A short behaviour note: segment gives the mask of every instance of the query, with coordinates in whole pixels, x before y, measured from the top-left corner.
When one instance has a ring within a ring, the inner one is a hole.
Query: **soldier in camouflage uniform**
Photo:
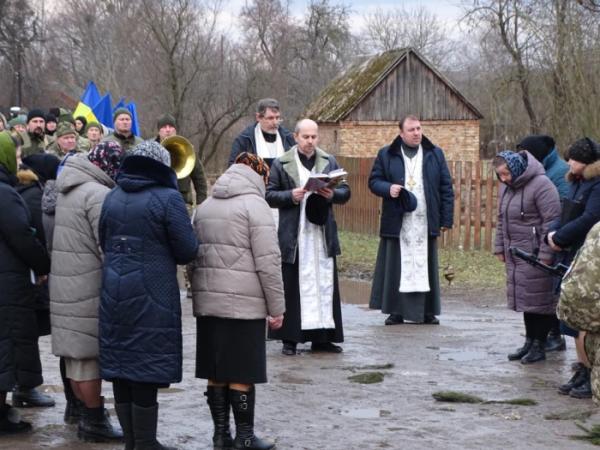
[[[589,232],[584,244],[575,258],[570,270],[563,279],[558,307],[558,316],[570,326],[585,333],[584,339],[587,361],[582,361],[591,371],[591,384],[594,401],[600,404],[600,223],[597,223]]]

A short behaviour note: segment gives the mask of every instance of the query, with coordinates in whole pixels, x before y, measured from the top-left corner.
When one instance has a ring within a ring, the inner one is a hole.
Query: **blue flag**
[[[117,110],[115,109],[121,108],[125,108],[127,107],[125,103],[125,98],[123,97],[121,97],[118,103],[114,106],[113,111],[113,112]]]
[[[112,105],[112,101],[110,93],[108,93],[100,99],[92,108],[92,110],[99,122],[109,128],[113,128],[112,111],[113,113]]]
[[[85,90],[81,97],[81,102],[88,106],[88,107],[92,108],[101,100],[101,96],[94,82],[93,81],[89,81]]]
[[[126,107],[131,112],[132,118],[132,128],[131,130],[134,135],[139,136],[140,136],[138,118],[137,113],[136,106],[134,102],[130,102]]]

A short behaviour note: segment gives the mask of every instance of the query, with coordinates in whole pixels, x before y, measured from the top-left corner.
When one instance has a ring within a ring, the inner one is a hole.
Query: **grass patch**
[[[368,372],[362,373],[348,377],[351,382],[363,384],[372,384],[379,383],[383,382],[384,378],[386,375],[385,373],[376,371],[377,372]]]
[[[593,445],[600,446],[600,425],[594,425],[589,429],[578,423],[575,423],[577,427],[579,427],[586,434],[582,435],[574,435],[570,436],[571,439],[585,441]]]
[[[534,406],[538,404],[535,400],[527,398],[519,398],[504,400],[486,400],[480,397],[473,395],[455,391],[439,391],[432,394],[434,399],[441,402],[478,404],[506,404],[520,406]]]
[[[358,366],[349,366],[343,367],[344,370],[348,370],[353,372],[357,371],[368,370],[372,371],[383,370],[389,370],[395,367],[393,363],[386,363],[384,364],[377,364]]]
[[[457,249],[439,249],[440,281],[444,286],[448,283],[443,277],[443,271],[446,266],[452,266],[455,276],[452,286],[468,287],[499,288],[505,286],[505,273],[504,266],[488,251],[464,251]],[[340,275],[347,277],[371,280],[373,275],[379,241],[379,237],[365,234],[340,231],[339,236],[342,250],[342,254],[337,261]]]
[[[570,420],[585,421],[592,416],[596,412],[593,410],[583,410],[575,409],[561,412],[548,414],[544,416],[544,419],[549,420]]]

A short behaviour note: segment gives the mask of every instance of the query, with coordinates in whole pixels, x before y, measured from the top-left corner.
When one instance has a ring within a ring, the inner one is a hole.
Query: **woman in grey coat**
[[[552,222],[560,216],[560,202],[557,189],[546,175],[542,165],[527,151],[518,152],[504,151],[498,154],[494,160],[494,166],[498,177],[502,183],[498,196],[499,203],[495,247],[494,253],[506,266],[508,307],[518,312],[523,312],[526,331],[526,340],[524,345],[515,352],[508,355],[508,360],[519,360],[525,365],[545,359],[545,350],[546,338],[555,318],[557,298],[553,288],[554,282],[553,277],[510,254],[510,248],[515,247],[537,255],[541,261],[551,264],[554,257],[553,252],[543,240]]]

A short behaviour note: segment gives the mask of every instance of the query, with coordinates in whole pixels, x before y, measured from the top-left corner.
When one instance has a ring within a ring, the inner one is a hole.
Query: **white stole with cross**
[[[423,178],[423,151],[420,145],[417,154],[412,158],[407,157],[403,148],[402,153],[405,169],[405,178],[406,182],[403,188],[408,190],[414,194],[417,200],[417,207],[415,211],[403,214],[400,236],[401,272],[399,291],[404,293],[415,292],[426,292],[430,291],[428,271],[428,234],[427,209]]]
[[[327,255],[325,235],[325,227],[311,223],[306,217],[305,209],[308,195],[319,195],[314,193],[305,195],[300,206],[300,216],[298,234],[298,266],[301,324],[301,330],[322,329],[331,329],[335,328],[333,316],[333,296],[334,262],[333,258]],[[297,165],[301,186],[305,185],[310,175],[314,170],[310,171],[303,166],[298,155],[298,150],[294,148],[295,156],[295,161]]]

